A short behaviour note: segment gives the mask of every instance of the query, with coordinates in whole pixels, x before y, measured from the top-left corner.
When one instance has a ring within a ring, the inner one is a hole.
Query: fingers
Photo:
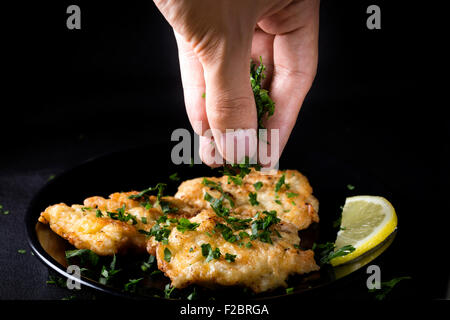
[[[200,137],[199,153],[200,157],[205,164],[211,167],[216,167],[223,163],[223,159],[216,150],[216,145],[212,136],[203,136],[209,128],[206,111],[205,95],[206,89],[202,66],[189,44],[178,34],[175,31],[175,35],[178,47],[179,55],[180,69],[183,87],[185,104],[189,120],[193,129]]]
[[[273,77],[270,90],[270,94],[275,103],[275,112],[273,116],[267,120],[266,125],[267,129],[279,129],[279,145],[280,155],[284,148],[295,124],[301,106],[305,97],[311,86],[315,76],[317,66],[318,54],[318,6],[310,8],[310,12],[308,18],[303,26],[289,33],[277,35],[274,40],[274,66]]]
[[[257,117],[254,99],[249,79],[251,40],[252,31],[249,38],[242,42],[238,41],[224,41],[224,47],[220,50],[216,50],[217,54],[214,59],[203,64],[207,86],[206,91],[206,108],[207,118],[220,154],[228,161],[233,163],[242,161],[246,156],[253,157],[256,152],[257,141],[256,137]]]
[[[175,32],[175,35],[178,47],[180,67],[186,109],[189,119],[194,131],[199,135],[202,135],[209,127],[206,114],[205,93],[205,82],[203,74],[203,68],[191,47],[182,37]]]

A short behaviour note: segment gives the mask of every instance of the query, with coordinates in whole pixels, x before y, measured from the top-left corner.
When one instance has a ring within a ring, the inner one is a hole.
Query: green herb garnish
[[[116,268],[116,255],[114,255],[111,263],[108,269],[106,266],[102,266],[102,269],[100,275],[99,282],[102,284],[106,285],[111,279],[114,275],[121,271],[120,268],[118,271]]]
[[[197,299],[197,293],[195,288],[194,288],[192,293],[191,293],[187,296],[187,300],[193,300]]]
[[[220,250],[219,248],[215,248],[213,251],[211,246],[208,242],[208,244],[202,244],[201,247],[202,251],[202,255],[206,258],[206,261],[207,263],[213,259],[219,259],[221,255]]]
[[[136,279],[129,279],[129,282],[124,285],[124,291],[127,292],[134,293],[136,290],[137,285],[141,280],[142,282],[143,278],[140,278]]]
[[[165,248],[164,251],[164,260],[168,262],[172,261],[171,260],[172,255],[170,250],[167,248]]]
[[[65,256],[68,261],[73,258],[75,257],[79,257],[81,261],[81,264],[85,265],[86,264],[92,264],[90,265],[95,266],[98,264],[99,260],[99,256],[95,253],[92,251],[88,249],[77,249],[75,250],[69,250],[65,251]]]
[[[188,219],[184,218],[180,218],[178,221],[177,230],[181,231],[183,234],[185,231],[189,231],[196,230],[196,228],[201,224],[197,223],[191,223]]]
[[[275,188],[275,192],[278,192],[284,184],[285,185],[288,190],[288,186],[285,182],[285,174],[284,172],[276,184]]]
[[[56,285],[61,288],[67,288],[67,279],[62,277],[49,275],[49,280],[45,282],[48,284]]]
[[[282,221],[277,217],[277,212],[273,210],[271,211],[263,211],[264,217],[260,217],[253,221],[251,225],[252,234],[251,239],[253,240],[258,238],[259,240],[263,242],[272,244],[270,227]]]
[[[165,297],[166,299],[170,298],[171,295],[175,288],[176,287],[171,287],[170,283],[169,285],[168,283],[165,287],[164,291]]]
[[[141,265],[141,270],[144,272],[148,271],[153,265],[155,262],[155,256],[151,255],[150,255],[148,260],[143,262]]]
[[[370,293],[377,293],[374,297],[378,300],[384,300],[385,298],[400,281],[410,279],[412,278],[408,276],[403,276],[405,277],[401,277],[395,278],[385,282],[381,282],[380,285],[381,288],[379,289],[374,288],[369,290]]]
[[[259,191],[263,185],[264,184],[260,181],[259,181],[254,184],[253,185],[256,191]]]
[[[327,264],[329,264],[332,259],[342,256],[344,256],[356,250],[355,249],[352,245],[347,245],[335,250],[335,246],[334,243],[328,242],[324,244],[314,244],[312,250],[315,251],[320,258],[320,262],[322,265]]]
[[[235,257],[236,259],[237,255],[233,255],[228,253],[225,254],[225,259],[226,261],[231,263],[234,262],[235,262]]]
[[[257,200],[257,195],[256,191],[255,193],[250,192],[249,195],[249,200],[252,206],[256,206],[260,204],[259,203]]]
[[[275,105],[272,99],[268,96],[268,91],[262,88],[262,81],[265,77],[265,71],[266,69],[262,62],[262,57],[260,57],[260,64],[257,68],[255,63],[251,60],[250,73],[250,77],[251,85],[254,96],[256,106],[257,110],[258,128],[264,128],[263,121],[266,116],[268,118],[274,114],[275,109]]]

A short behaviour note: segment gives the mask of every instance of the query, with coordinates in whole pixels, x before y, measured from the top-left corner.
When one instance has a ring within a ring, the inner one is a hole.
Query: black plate
[[[119,191],[139,190],[154,185],[158,182],[167,182],[169,186],[166,194],[175,194],[178,183],[169,181],[168,176],[176,171],[182,180],[202,176],[212,176],[220,173],[203,165],[175,165],[170,161],[170,145],[150,145],[143,147],[111,154],[94,159],[66,172],[49,182],[35,197],[29,207],[25,220],[30,244],[35,255],[45,264],[65,277],[72,278],[66,271],[67,264],[64,253],[67,249],[73,249],[68,242],[53,233],[48,226],[37,222],[40,212],[52,204],[63,202],[69,205],[82,202],[87,197],[97,195],[106,197],[111,193]],[[337,219],[346,197],[354,195],[376,195],[389,197],[386,188],[367,172],[356,169],[338,161],[330,155],[314,152],[309,152],[300,159],[286,151],[280,161],[280,169],[296,169],[307,176],[314,190],[314,194],[320,201],[320,224],[312,226],[301,233],[302,245],[308,248],[315,242],[321,243],[335,240],[336,232],[331,223]],[[373,260],[389,247],[395,237],[395,233],[380,245],[355,261],[335,268],[328,266],[322,267],[320,271],[303,276],[290,277],[288,284],[295,289],[292,294],[301,294],[326,287],[340,279],[346,278]],[[160,295],[168,281],[163,275],[153,277],[146,276],[136,293],[131,294],[122,290],[123,287],[113,287],[100,284],[97,277],[82,277],[81,284],[102,292],[117,296],[144,299],[159,299],[155,295]],[[287,294],[283,288],[262,294],[254,295],[237,288],[226,288],[213,290],[198,288],[200,298],[213,296],[217,299],[231,296],[252,299],[269,299],[282,297]],[[147,257],[129,255],[117,258],[123,270],[136,270],[136,266]],[[174,293],[175,297],[184,299],[192,289],[184,289]],[[348,190],[347,183],[358,187],[352,191]],[[135,274],[123,274],[128,278],[136,278]]]

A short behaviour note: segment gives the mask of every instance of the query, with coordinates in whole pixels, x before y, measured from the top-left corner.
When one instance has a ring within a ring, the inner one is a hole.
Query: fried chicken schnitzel
[[[128,198],[139,193],[135,191],[125,193],[114,193],[107,199],[98,196],[85,199],[84,205],[74,205],[70,207],[63,203],[58,204],[48,207],[39,218],[40,223],[49,224],[53,231],[68,241],[78,249],[89,249],[99,255],[111,255],[128,251],[143,251],[148,250],[150,254],[155,254],[155,246],[149,245],[148,240],[139,230],[149,231],[155,224],[157,219],[162,216],[163,212],[160,207],[151,207],[157,200],[155,196],[149,196],[148,207],[142,206],[142,202]],[[189,217],[196,214],[196,209],[172,197],[162,197],[163,201],[173,208],[177,208],[177,216]],[[173,217],[172,212],[168,216]]]
[[[197,178],[183,182],[179,187],[175,197],[189,204],[203,208],[209,208],[209,203],[204,198],[204,193],[207,192],[216,197],[220,197],[219,187],[231,198],[235,205],[234,212],[239,213],[255,209],[261,211],[265,210],[268,211],[275,210],[281,220],[294,224],[299,230],[305,229],[313,222],[319,222],[318,211],[318,201],[312,194],[312,189],[306,177],[295,170],[278,171],[269,173],[265,173],[252,169],[252,171],[243,178],[239,185],[234,182],[227,176],[206,178]],[[256,198],[253,204],[249,201],[250,194],[256,194]]]
[[[289,275],[294,273],[301,274],[311,272],[319,269],[314,260],[314,253],[310,250],[305,251],[298,249],[299,239],[297,229],[294,225],[286,222],[279,223],[275,228],[277,235],[272,235],[272,243],[264,242],[258,240],[250,241],[250,237],[246,236],[242,239],[231,242],[220,234],[217,225],[223,222],[212,210],[206,209],[189,221],[201,224],[195,231],[181,232],[175,229],[171,232],[167,246],[159,243],[156,252],[158,266],[172,281],[173,287],[182,288],[192,284],[197,284],[209,287],[214,287],[218,285],[227,286],[235,285],[249,287],[256,293],[282,286],[286,286],[286,280]],[[202,245],[210,246],[211,250],[219,247],[220,256],[209,261],[204,255]],[[251,228],[239,231],[251,234]],[[170,260],[165,258],[168,254],[165,252],[170,252]]]
[[[313,250],[299,250],[300,239],[297,231],[307,228],[312,222],[318,222],[318,202],[312,194],[312,189],[307,179],[296,170],[276,171],[269,173],[263,173],[253,170],[241,178],[229,176],[191,179],[181,183],[174,197],[164,196],[158,190],[158,196],[146,194],[156,188],[150,188],[140,192],[114,193],[107,199],[98,196],[87,198],[82,205],[68,206],[62,203],[51,206],[41,213],[39,221],[50,225],[51,229],[79,249],[89,249],[99,255],[111,255],[130,251],[147,252],[156,256],[158,268],[170,278],[174,287],[182,288],[194,283],[208,287],[237,285],[249,287],[255,292],[261,292],[285,285],[287,277],[292,274],[303,274],[319,269],[314,260]]]

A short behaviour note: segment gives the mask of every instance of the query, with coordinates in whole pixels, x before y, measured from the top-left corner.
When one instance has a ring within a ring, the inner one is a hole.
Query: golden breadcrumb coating
[[[140,202],[127,198],[131,195],[137,194],[139,192],[128,192],[126,193],[114,193],[107,199],[98,196],[88,198],[84,201],[84,205],[74,205],[70,207],[63,203],[48,207],[41,215],[39,219],[41,223],[49,224],[51,229],[79,249],[89,249],[100,255],[111,255],[125,252],[129,250],[138,252],[147,250],[154,255],[155,247],[148,245],[148,238],[137,230],[150,230],[157,220],[163,213],[160,207],[146,209]],[[177,208],[176,216],[190,217],[195,214],[198,210],[172,197],[163,197],[162,200]],[[122,208],[126,209],[124,213],[135,217],[126,222],[110,218],[107,212],[116,212]],[[157,197],[151,196],[148,202],[155,203]],[[97,210],[101,211],[101,217],[97,217]]]
[[[242,179],[242,185],[237,185],[226,176],[218,178],[214,177],[206,178],[209,180],[219,184],[223,190],[231,197],[235,204],[234,212],[238,213],[255,209],[261,211],[265,210],[269,211],[274,210],[278,212],[278,217],[284,221],[294,224],[299,230],[305,229],[313,222],[319,222],[318,209],[318,201],[312,194],[312,189],[306,177],[295,170],[278,171],[267,173],[253,170]],[[196,178],[182,183],[179,187],[175,197],[182,200],[187,203],[202,208],[209,208],[209,203],[203,199],[206,192],[217,198],[220,197],[220,192],[209,187],[203,184],[203,178]],[[255,207],[249,202],[249,193],[256,193],[259,204]],[[285,184],[283,184],[277,192],[275,191],[277,183],[284,174]],[[261,181],[262,185],[259,190],[256,190],[254,184]]]
[[[238,285],[249,287],[255,292],[261,292],[281,286],[286,286],[286,278],[292,274],[303,274],[319,269],[314,260],[314,254],[312,250],[302,251],[296,246],[300,241],[296,227],[289,223],[283,221],[275,226],[281,238],[274,233],[272,237],[273,244],[263,242],[258,239],[251,241],[248,237],[230,244],[215,228],[216,223],[224,222],[211,210],[206,209],[189,221],[201,224],[195,231],[180,232],[176,229],[172,229],[167,246],[159,242],[156,252],[158,266],[172,281],[172,285],[178,288],[182,288],[192,284],[196,284],[209,287]],[[219,248],[221,255],[219,259],[213,259],[207,263],[202,253],[201,244],[210,244],[212,249]],[[164,259],[166,248],[171,252],[170,263]],[[230,262],[225,259],[227,253],[236,256],[234,262]],[[251,247],[247,247],[246,243],[252,243]],[[247,229],[246,233],[251,234],[251,230]]]

